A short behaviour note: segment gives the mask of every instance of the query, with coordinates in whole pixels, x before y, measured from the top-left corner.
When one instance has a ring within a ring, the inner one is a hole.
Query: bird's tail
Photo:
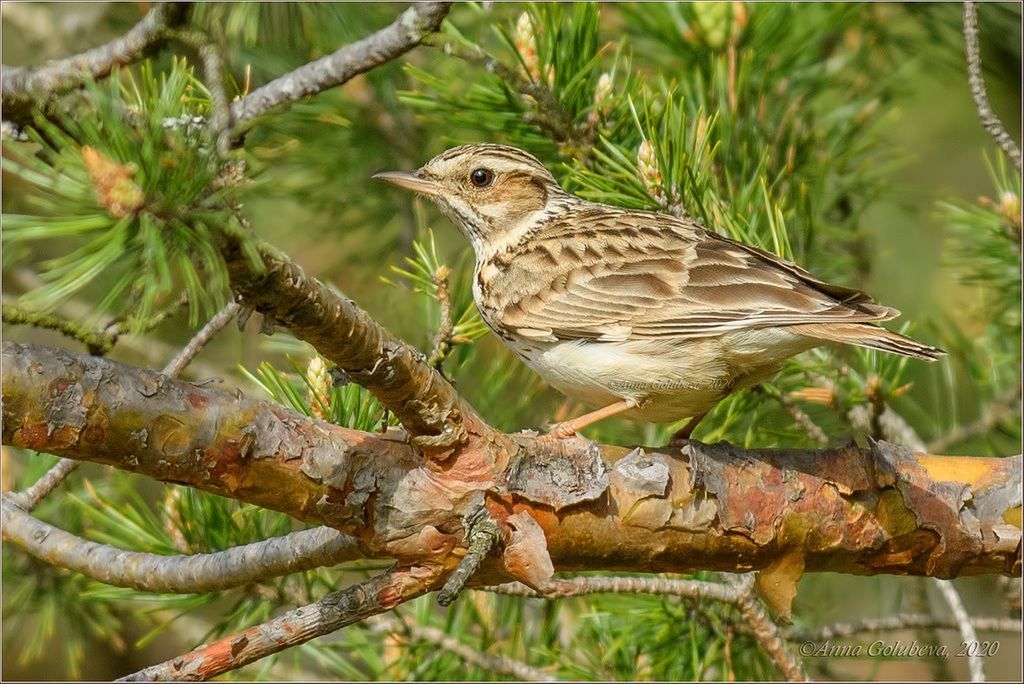
[[[818,339],[870,348],[932,362],[945,355],[945,351],[923,343],[906,336],[869,323],[855,323],[831,324],[803,324],[787,327],[790,331]]]

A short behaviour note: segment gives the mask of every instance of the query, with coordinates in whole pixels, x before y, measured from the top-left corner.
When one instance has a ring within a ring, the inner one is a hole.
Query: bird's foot
[[[540,438],[550,441],[577,437],[578,431],[598,421],[635,407],[637,403],[627,400],[621,400],[615,403],[570,420],[559,423],[546,435]]]

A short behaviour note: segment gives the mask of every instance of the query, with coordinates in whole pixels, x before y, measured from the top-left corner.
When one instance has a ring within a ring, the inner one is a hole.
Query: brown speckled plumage
[[[622,405],[605,413],[668,423],[694,415],[686,432],[716,403],[731,392],[768,378],[786,357],[825,343],[853,344],[931,361],[945,352],[874,325],[900,315],[897,310],[877,304],[864,292],[823,282],[796,265],[754,247],[711,233],[695,222],[652,212],[624,209],[591,202],[566,193],[538,160],[517,148],[482,143],[449,149],[413,174],[384,173],[379,178],[430,196],[469,238],[476,253],[474,296],[483,320],[534,370],[560,391],[596,406]],[[584,420],[562,431],[562,437],[588,423]]]

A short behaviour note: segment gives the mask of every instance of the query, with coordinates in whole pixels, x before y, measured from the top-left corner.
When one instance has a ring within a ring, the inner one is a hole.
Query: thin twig
[[[872,422],[878,423],[877,438],[903,446],[915,453],[929,453],[926,445],[910,424],[899,414],[886,404],[880,413],[875,414],[865,405],[859,404],[850,408],[846,417],[854,429],[870,434],[877,433],[872,428]]]
[[[445,40],[438,35],[424,37],[423,44],[438,49],[445,54],[481,65],[487,72],[492,73],[518,93],[532,97],[537,104],[540,115],[531,121],[557,142],[564,143],[574,148],[583,146],[580,136],[567,114],[550,89],[522,77],[519,73],[477,47],[470,48],[454,42]]]
[[[838,623],[811,630],[792,631],[788,634],[791,640],[806,641],[823,641],[851,636],[862,633],[870,633],[884,631],[891,631],[927,629],[959,629],[959,625],[954,618],[927,614],[903,614],[881,618],[871,618],[851,623]],[[1014,633],[1019,634],[1023,631],[1021,621],[1008,618],[970,618],[969,623],[977,631]]]
[[[1021,398],[1021,386],[1017,385],[1008,391],[997,396],[985,406],[980,417],[968,425],[956,428],[932,440],[927,446],[927,453],[941,453],[950,447],[973,437],[987,435],[996,426],[1014,419],[1019,413]]]
[[[343,47],[331,54],[304,65],[268,83],[231,105],[231,116],[235,137],[243,134],[255,118],[276,107],[301,100],[345,83],[355,76],[366,72],[399,56],[419,45],[425,36],[438,30],[451,5],[447,2],[417,3],[401,13],[392,24],[368,36]]]
[[[174,8],[174,3],[159,3],[148,12],[144,18],[123,35],[107,44],[74,56],[49,62],[41,67],[3,66],[0,86],[5,110],[18,98],[42,99],[54,92],[66,90],[84,84],[87,80],[105,78],[116,66],[133,63],[141,58],[146,49],[164,37]]]
[[[580,577],[567,580],[555,580],[543,594],[519,582],[514,582],[494,586],[480,587],[479,590],[505,595],[529,597],[561,598],[599,593],[650,594],[654,595],[679,596],[694,599],[708,599],[728,603],[735,602],[738,598],[737,592],[729,587],[721,584],[703,581],[670,579],[651,577],[610,577]]]
[[[213,553],[171,556],[122,550],[108,545],[86,540],[34,518],[20,504],[18,497],[6,495],[1,510],[3,539],[19,547],[29,554],[52,565],[74,571],[108,585],[131,588],[137,591],[156,593],[206,593],[239,587],[294,573],[337,564],[365,556],[357,540],[332,528],[318,527]]]
[[[815,423],[806,412],[802,410],[790,396],[780,390],[768,389],[763,384],[756,386],[757,391],[778,400],[790,415],[809,437],[820,444],[825,445],[829,444],[829,439],[824,430]]]
[[[206,85],[210,94],[212,114],[207,124],[207,128],[215,142],[220,159],[225,158],[229,151],[230,145],[230,111],[228,99],[224,87],[225,61],[219,50],[219,45],[208,39],[199,46],[199,53],[202,60]]]
[[[21,492],[8,494],[16,504],[20,508],[27,512],[33,510],[43,498],[58,485],[78,466],[80,462],[72,459],[63,458],[32,485]],[[5,522],[3,531],[6,536],[7,531]]]
[[[439,266],[433,275],[437,300],[440,306],[440,322],[429,362],[432,366],[440,372],[448,351],[451,346],[454,327],[451,310],[451,298],[449,290],[449,279],[451,271],[445,266]]]
[[[748,576],[744,576],[725,585],[710,582],[642,577],[588,577],[553,581],[550,588],[542,594],[518,582],[481,588],[483,590],[506,595],[558,598],[596,593],[612,593],[670,595],[696,599],[709,599],[736,606],[743,616],[747,626],[758,640],[763,650],[773,661],[782,674],[791,681],[803,681],[807,678],[801,664],[786,645],[785,638],[780,629],[761,607],[753,593],[753,581]]]
[[[729,579],[730,583],[740,592],[740,598],[735,604],[744,618],[747,626],[758,641],[762,649],[788,681],[807,681],[808,678],[802,664],[787,646],[785,637],[780,628],[768,615],[753,592],[754,580],[752,575],[748,574]]]
[[[469,542],[468,551],[439,593],[437,598],[439,605],[448,606],[455,600],[475,573],[486,556],[502,540],[502,532],[485,507],[481,507],[466,520],[466,536]]]
[[[394,634],[403,634],[411,641],[433,644],[439,648],[452,654],[466,662],[491,672],[512,677],[521,681],[561,681],[555,677],[541,670],[509,657],[484,653],[470,647],[439,629],[425,625],[420,625],[408,617],[401,619],[382,615],[374,618],[370,621],[373,631]]]
[[[926,577],[916,577],[910,583],[904,599],[905,610],[922,614],[933,613],[931,602],[928,595],[928,583]],[[947,658],[937,657],[924,658],[924,665],[928,668],[928,679],[933,682],[944,681],[950,681],[954,679]],[[925,649],[924,653],[938,653],[944,643],[937,628],[923,626],[915,630],[914,634]]]
[[[74,322],[58,316],[24,310],[4,301],[2,305],[2,316],[4,322],[13,325],[28,325],[41,328],[53,329],[68,337],[76,340],[84,344],[90,354],[102,356],[109,352],[117,341],[118,334],[108,331],[98,332],[87,329]]]
[[[950,580],[935,579],[935,583],[951,608],[962,640],[967,646],[966,652],[968,669],[973,682],[982,682],[986,681],[984,670],[982,655],[976,651],[978,642],[977,634],[971,622],[968,614],[958,593]]]
[[[990,107],[983,78],[978,33],[977,3],[972,1],[963,2],[963,25],[964,45],[968,77],[968,81],[980,121],[1015,167],[1019,173],[1022,169],[1022,155],[1020,149],[1003,126],[998,117]]]
[[[216,314],[205,325],[167,365],[163,370],[162,373],[171,377],[177,377],[189,363],[210,340],[218,332],[232,320],[241,307],[236,302],[232,301],[227,304]]]

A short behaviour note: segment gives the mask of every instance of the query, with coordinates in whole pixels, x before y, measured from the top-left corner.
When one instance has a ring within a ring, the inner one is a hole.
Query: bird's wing
[[[864,292],[825,283],[798,266],[756,248],[708,232],[693,223],[661,215],[598,206],[545,228],[542,236],[535,236],[526,250],[494,260],[478,274],[480,288],[489,292],[495,307],[491,319],[520,335],[550,340],[586,339],[607,341],[660,338],[693,339],[714,336],[741,329],[804,324],[870,322],[893,319],[899,311],[876,304]]]

